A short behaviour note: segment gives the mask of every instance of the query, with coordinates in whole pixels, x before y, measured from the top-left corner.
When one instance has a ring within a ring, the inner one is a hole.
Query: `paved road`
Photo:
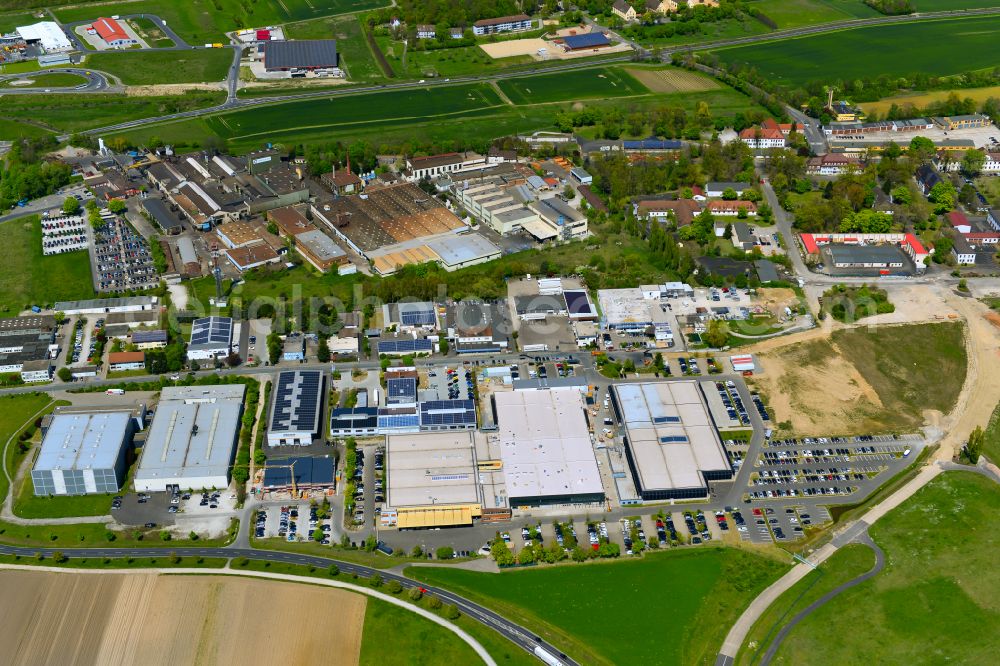
[[[761,665],[766,666],[770,664],[781,644],[787,636],[802,620],[840,594],[876,576],[885,568],[885,555],[881,548],[872,540],[866,528],[855,541],[869,547],[874,551],[876,558],[873,568],[867,572],[838,586],[809,605],[783,626],[769,646],[761,660]]]
[[[282,551],[274,551],[232,547],[218,548],[200,547],[182,548],[29,548],[0,545],[0,554],[13,555],[29,558],[40,552],[47,556],[60,552],[67,558],[80,558],[169,557],[174,554],[183,557],[207,557],[240,558],[314,567],[324,569],[335,563],[343,574],[367,577],[377,574],[387,581],[396,580],[406,589],[421,587],[447,604],[454,604],[465,615],[498,632],[532,655],[536,647],[541,647],[553,655],[559,655],[559,661],[568,666],[575,666],[577,662],[523,627],[486,608],[444,589],[421,583],[392,572],[328,558]]]
[[[87,82],[74,86],[45,88],[45,89],[29,87],[5,87],[0,90],[0,96],[7,95],[29,94],[33,95],[44,94],[67,94],[117,92],[121,92],[123,87],[110,83],[108,76],[103,73],[80,67],[66,67],[68,68],[49,69],[10,75],[0,75],[0,81],[12,81],[20,79],[34,79],[42,75],[53,73],[66,73],[80,75]]]

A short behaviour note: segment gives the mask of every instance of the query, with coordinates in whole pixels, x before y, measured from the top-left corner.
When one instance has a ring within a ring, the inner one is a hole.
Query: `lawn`
[[[985,441],[983,449],[984,454],[992,463],[1000,465],[1000,405],[998,405],[993,412],[985,432]]]
[[[62,496],[40,497],[34,495],[30,474],[26,473],[16,494],[13,509],[16,516],[23,518],[63,518],[68,517],[110,515],[111,511],[112,495],[108,494],[99,494],[76,496]]]
[[[452,632],[411,611],[371,597],[367,601],[359,662],[360,666],[414,666],[442,664],[473,664],[481,661],[471,647]]]
[[[142,17],[127,20],[144,41],[150,46],[156,48],[167,48],[175,46],[174,41],[167,37],[165,33],[149,18]]]
[[[517,78],[499,81],[498,86],[514,104],[519,105],[559,102],[581,99],[635,96],[651,94],[649,90],[621,68],[597,68]]]
[[[253,137],[260,142],[305,129],[318,130],[388,121],[403,122],[425,119],[454,117],[500,105],[501,101],[494,89],[486,84],[465,84],[434,89],[412,89],[325,98],[268,106],[211,117],[205,121],[211,131],[225,138],[240,138]]]
[[[849,11],[846,6],[859,5],[868,9],[860,0],[837,1],[833,0],[760,0],[750,4],[750,8],[757,8],[776,23],[779,29],[785,29],[852,19],[858,17]],[[874,10],[870,10],[872,15],[878,15]]]
[[[21,429],[30,419],[52,403],[48,395],[41,393],[23,394],[0,397],[0,447],[6,447],[9,438],[18,433]],[[11,442],[9,447],[3,451],[3,458],[5,466],[13,476],[15,472],[14,467],[23,455],[19,456],[16,442]],[[7,476],[0,473],[0,501],[7,497],[8,486]]]
[[[40,88],[71,87],[84,84],[88,81],[83,77],[75,74],[65,73],[42,73],[30,79],[31,84],[13,85],[13,82],[18,79],[4,81],[0,83],[0,87],[4,87],[17,89],[24,88]]]
[[[52,134],[52,131],[36,125],[11,119],[0,118],[0,140],[12,140],[18,138],[34,138],[47,136]]]
[[[964,325],[959,322],[947,322],[893,326],[862,327],[833,332],[832,341],[878,394],[885,414],[912,428],[922,424],[924,410],[935,410],[947,415],[953,408],[966,378],[967,356],[964,338]]]
[[[135,118],[152,117],[191,109],[208,107],[221,103],[225,98],[225,92],[190,91],[183,95],[143,97],[102,94],[21,95],[4,97],[4,112],[10,127],[5,127],[6,123],[0,120],[0,138],[10,139],[25,127],[33,127],[40,133],[48,130],[70,133],[90,128],[112,124]]]
[[[382,73],[363,35],[360,19],[354,15],[313,20],[285,25],[285,35],[291,39],[337,39],[337,49],[341,62],[341,67],[347,71],[349,79],[353,81],[363,81],[381,78]]]
[[[226,32],[244,28],[251,28],[366,10],[389,4],[383,0],[324,0],[320,3],[313,0],[258,0],[254,3],[243,0],[188,0],[168,2],[153,0],[139,0],[135,2],[102,4],[98,7],[85,5],[53,9],[60,22],[69,23],[94,19],[101,15],[149,13],[160,16],[181,37],[193,45],[229,41],[225,37]]]
[[[858,544],[850,544],[840,549],[816,570],[808,574],[769,606],[765,612],[752,627],[737,657],[737,663],[749,665],[759,660],[777,631],[788,621],[814,601],[839,585],[852,579],[870,570],[875,562],[875,555],[868,547]]]
[[[783,564],[738,549],[706,548],[695,551],[654,553],[637,560],[542,567],[493,574],[446,568],[408,568],[407,576],[449,589],[494,609],[534,631],[581,663],[600,664],[644,662],[670,664],[712,663],[727,630],[748,602],[788,568]]]
[[[493,73],[499,70],[517,66],[538,64],[528,55],[496,59],[492,58],[478,46],[468,46],[453,48],[421,51],[409,49],[406,53],[406,67],[403,66],[404,45],[400,42],[391,40],[387,35],[376,38],[392,69],[399,78],[421,78],[444,77]]]
[[[85,62],[85,66],[117,76],[125,85],[171,84],[182,83],[220,82],[225,79],[233,59],[233,51],[229,49],[199,49],[182,52],[170,51],[133,51],[98,53],[89,54]]]
[[[48,256],[42,256],[41,243],[42,235],[38,215],[6,222],[0,225],[0,246],[6,247],[5,261],[0,262],[0,316],[8,317],[13,316],[32,305],[47,306],[57,301],[93,298],[89,256],[86,250]]]
[[[13,12],[0,14],[0,34],[6,34],[14,31],[15,27],[33,24],[41,20],[34,14],[30,12]]]
[[[877,577],[839,595],[792,630],[778,651],[775,664],[937,664],[941,663],[974,664],[994,663],[1000,648],[1000,572],[994,561],[1000,542],[1000,521],[996,508],[1000,503],[1000,486],[991,480],[969,472],[945,472],[869,529],[873,539],[886,551],[886,567]]]
[[[755,67],[760,74],[782,84],[798,85],[815,80],[832,81],[885,75],[890,77],[922,72],[932,75],[948,75],[1000,65],[1000,43],[994,37],[1000,26],[1000,17],[984,17],[883,25],[719,50],[715,53],[724,61],[745,63]],[[874,43],[879,45],[879,59],[877,73],[872,69],[871,48]],[[961,52],[951,48],[954,43],[962,43]]]

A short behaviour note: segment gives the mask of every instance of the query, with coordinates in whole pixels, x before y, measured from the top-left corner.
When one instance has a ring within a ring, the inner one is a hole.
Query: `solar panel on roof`
[[[392,340],[380,341],[378,344],[378,353],[406,353],[429,352],[433,350],[433,345],[432,341],[425,339],[416,339],[412,340],[405,339],[401,340]]]
[[[400,316],[401,324],[409,326],[434,325],[436,319],[435,314],[433,310],[418,310],[414,311],[402,312]]]

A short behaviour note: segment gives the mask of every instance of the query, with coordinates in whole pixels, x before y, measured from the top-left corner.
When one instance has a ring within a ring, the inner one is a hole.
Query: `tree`
[[[428,596],[427,606],[432,610],[436,610],[440,609],[443,605],[442,601],[438,597],[434,596]]]
[[[402,591],[403,587],[401,583],[397,580],[393,579],[388,582],[386,586],[387,591],[393,594],[398,594]]]
[[[381,586],[383,582],[383,577],[378,573],[372,575],[369,579],[369,585],[373,588],[377,588]]]
[[[418,602],[423,597],[423,593],[421,591],[419,587],[414,587],[409,590],[408,596],[411,602]]]
[[[317,352],[317,360],[321,363],[325,363],[330,362],[331,354],[327,338],[325,335],[321,335],[319,341]]]
[[[457,620],[461,615],[459,610],[455,604],[449,604],[444,611],[445,617],[450,620]]]
[[[435,555],[437,559],[452,559],[454,556],[454,549],[449,546],[444,546],[446,547],[441,547],[436,550]]]
[[[231,352],[226,358],[226,364],[230,367],[237,367],[242,361],[242,360],[239,354],[235,352]]]
[[[67,367],[63,367],[58,370],[57,374],[60,380],[64,382],[70,382],[72,379],[72,371]]]
[[[578,546],[572,550],[571,558],[576,562],[582,562],[587,560],[589,556],[587,552],[582,547]]]
[[[709,321],[706,331],[702,335],[702,339],[709,347],[718,348],[724,347],[727,343],[729,334],[728,327],[724,321],[715,319]]]
[[[117,215],[121,215],[126,211],[127,207],[125,201],[121,199],[116,198],[109,200],[108,206],[108,210],[113,213]]]
[[[317,527],[313,532],[312,535],[313,540],[317,542],[321,542],[325,539],[325,534],[322,529]]]
[[[978,176],[982,171],[986,156],[984,151],[976,149],[971,149],[966,151],[962,159],[961,165],[961,169],[964,174],[970,178]]]
[[[269,360],[272,365],[276,364],[281,356],[282,348],[282,342],[280,336],[275,332],[271,332],[267,338],[267,345]]]
[[[972,464],[977,464],[981,455],[985,441],[985,435],[981,426],[977,426],[970,434],[968,441],[965,448],[966,456]]]
[[[518,554],[518,563],[522,565],[529,565],[535,563],[535,558],[534,554],[533,549],[529,547],[524,547]]]
[[[81,206],[79,200],[74,197],[68,197],[63,201],[62,210],[65,215],[76,215],[80,210]]]
[[[331,564],[328,568],[328,574],[332,577],[339,575],[340,570],[337,564]]]
[[[516,562],[513,554],[510,550],[506,543],[497,532],[492,544],[491,545],[491,555],[498,566],[511,566]]]
[[[410,555],[413,558],[420,558],[424,555],[422,547],[419,545],[415,545],[412,549]]]
[[[60,551],[55,551],[52,556],[53,561],[57,563],[61,563],[66,562],[68,558],[64,554],[64,553]]]
[[[738,199],[738,194],[734,188],[727,188],[723,191],[722,196],[723,200],[729,201]]]
[[[936,148],[932,140],[922,136],[916,136],[911,140],[909,148],[909,155],[916,161],[920,163],[929,163],[936,153]]]
[[[935,184],[928,195],[928,200],[935,204],[934,209],[934,214],[942,214],[954,209],[954,204],[956,191],[952,184],[943,180]]]
[[[892,189],[890,193],[893,201],[898,204],[909,204],[912,200],[912,194],[909,188],[905,185],[899,185]]]
[[[866,233],[887,233],[891,230],[893,222],[893,217],[887,213],[879,212],[866,208],[853,214],[853,212],[843,219],[840,226],[840,232],[845,233],[857,232]]]

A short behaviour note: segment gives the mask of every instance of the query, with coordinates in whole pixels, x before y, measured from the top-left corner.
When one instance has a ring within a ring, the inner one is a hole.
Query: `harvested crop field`
[[[630,68],[625,70],[654,93],[672,93],[695,92],[718,89],[721,87],[719,83],[712,79],[697,73],[679,69],[664,69]]]
[[[0,570],[0,664],[118,665],[133,664],[175,666],[190,664],[270,663],[309,664],[358,664],[367,599],[346,591],[278,582],[225,577],[136,574],[82,574]]]

